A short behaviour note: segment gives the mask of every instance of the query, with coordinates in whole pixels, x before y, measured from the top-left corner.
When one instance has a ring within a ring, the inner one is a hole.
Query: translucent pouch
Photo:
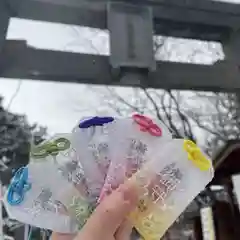
[[[130,219],[135,227],[145,240],[159,240],[173,223],[191,202],[205,187],[213,178],[213,170],[211,162],[192,141],[176,139],[165,144],[154,156],[147,156],[152,160],[143,165],[144,166],[129,180],[135,183],[139,190],[139,203],[137,209],[130,214]]]
[[[91,213],[94,207],[89,194],[89,188],[86,179],[84,170],[82,165],[77,154],[77,150],[73,145],[73,141],[72,134],[58,134],[44,142],[39,145],[35,146],[31,149],[31,163],[35,164],[39,163],[46,164],[51,164],[55,166],[53,166],[64,179],[68,181],[70,189],[62,194],[62,201],[66,204],[67,210],[71,217],[78,221],[77,222],[79,229],[82,227]]]
[[[105,182],[104,186],[101,192],[100,201],[108,194],[119,186],[119,184],[123,183],[125,179],[131,177],[147,160],[146,156],[151,149],[155,149],[160,151],[163,144],[164,144],[172,139],[170,132],[158,121],[152,120],[145,116],[136,114],[131,117],[122,119],[115,120],[110,129],[111,133],[110,133],[112,141],[110,143],[110,156],[111,162]]]
[[[66,204],[70,202],[70,198],[66,199],[65,193],[70,193],[72,190],[72,186],[66,181],[65,181],[57,171],[54,164],[50,163],[36,163],[34,164],[30,164],[26,167],[18,170],[13,179],[4,197],[4,203],[10,217],[24,223],[35,226],[40,228],[44,228],[59,232],[70,233],[77,231],[78,226],[75,218],[71,217]]]
[[[83,168],[80,161],[78,161],[77,152],[72,143],[72,134],[57,134],[38,145],[31,148],[30,161],[31,163],[46,162],[53,162],[64,178],[68,180],[81,194],[87,197],[88,193],[88,189],[84,172]]]
[[[77,157],[83,168],[86,181],[88,188],[89,195],[92,200],[92,202],[96,204],[105,180],[106,175],[108,171],[109,165],[111,161],[109,153],[109,139],[111,139],[109,128],[110,128],[114,119],[110,117],[92,117],[80,121],[80,123],[73,131],[72,136],[72,140],[73,146],[76,150]]]

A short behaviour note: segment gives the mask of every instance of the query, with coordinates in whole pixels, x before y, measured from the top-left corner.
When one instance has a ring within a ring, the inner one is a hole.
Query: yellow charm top
[[[204,155],[199,147],[193,142],[189,140],[184,140],[184,149],[188,154],[188,159],[192,161],[199,169],[203,171],[207,171],[211,168],[211,164],[209,159],[206,157]]]

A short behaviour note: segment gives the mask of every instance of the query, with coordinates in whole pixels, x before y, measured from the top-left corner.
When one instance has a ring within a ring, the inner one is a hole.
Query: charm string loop
[[[194,163],[200,170],[205,171],[209,170],[211,166],[211,165],[210,161],[206,158],[199,147],[193,142],[189,140],[185,140],[184,143],[184,149],[187,153],[188,155],[188,159]]]
[[[148,132],[153,136],[159,137],[162,136],[162,129],[149,118],[145,116],[139,114],[135,114],[132,116],[134,121],[140,126],[140,130],[144,132]]]
[[[24,167],[21,167],[16,173],[12,180],[8,189],[7,198],[8,203],[13,206],[15,206],[20,204],[23,202],[25,193],[31,189],[31,185],[28,181],[28,168]]]
[[[80,123],[79,126],[81,128],[88,128],[94,126],[103,126],[105,124],[110,123],[114,121],[114,118],[112,117],[100,117],[96,116],[96,117],[91,118]]]

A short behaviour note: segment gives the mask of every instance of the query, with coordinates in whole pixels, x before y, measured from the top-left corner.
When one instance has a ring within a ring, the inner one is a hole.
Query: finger
[[[133,227],[133,225],[127,220],[125,220],[118,229],[115,235],[115,239],[118,240],[129,240],[131,239],[131,235]]]
[[[88,231],[92,232],[94,231],[95,236],[103,236],[114,235],[114,234],[129,213],[136,208],[138,200],[138,196],[136,186],[128,182],[127,182],[116,190],[110,195],[105,198],[100,204],[90,218],[85,226],[84,231]]]
[[[53,232],[51,238],[51,240],[73,240],[75,238],[76,234],[64,234]]]

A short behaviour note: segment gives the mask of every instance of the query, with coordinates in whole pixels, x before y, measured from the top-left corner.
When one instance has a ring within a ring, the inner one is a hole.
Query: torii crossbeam
[[[239,53],[240,5],[206,0],[197,1],[193,0],[123,0],[119,1],[93,0],[0,0],[0,77],[44,80],[96,84],[137,86],[157,88],[178,89],[187,89],[211,91],[238,91],[240,87],[239,62]],[[36,49],[28,47],[25,42],[5,40],[10,17],[16,17],[20,18],[86,26],[102,29],[109,29],[111,42],[111,53],[110,57]],[[152,35],[153,31],[157,34],[178,37],[222,42],[226,56],[225,61],[210,66],[164,62],[155,62],[152,49]]]

